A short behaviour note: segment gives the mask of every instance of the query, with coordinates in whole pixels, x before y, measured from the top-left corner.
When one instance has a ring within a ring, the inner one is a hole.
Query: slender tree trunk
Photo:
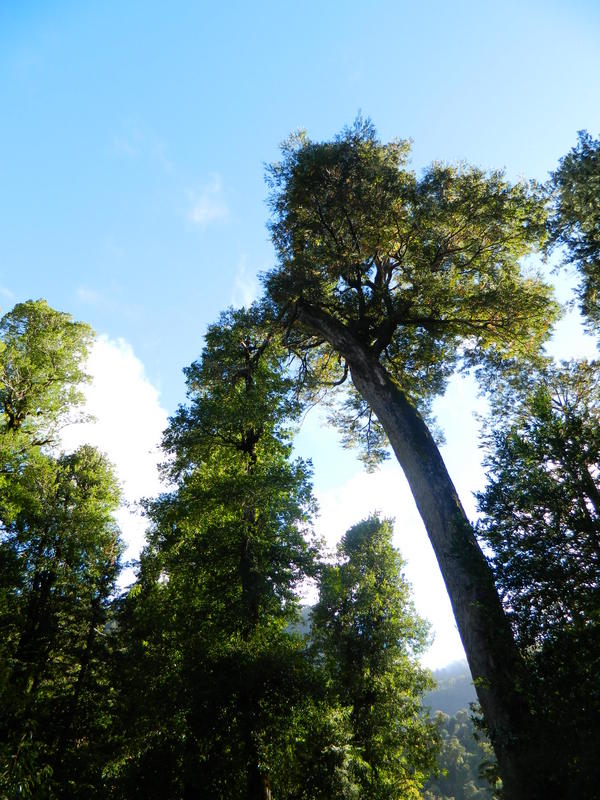
[[[383,427],[407,479],[431,542],[448,592],[475,686],[498,761],[506,800],[530,800],[548,798],[538,777],[534,777],[536,764],[530,748],[535,748],[525,694],[525,669],[495,587],[492,573],[478,545],[474,533],[437,447],[424,421],[379,363],[379,359],[343,325],[319,310],[299,302],[296,314],[302,323],[325,338],[347,361],[355,388],[368,403]]]

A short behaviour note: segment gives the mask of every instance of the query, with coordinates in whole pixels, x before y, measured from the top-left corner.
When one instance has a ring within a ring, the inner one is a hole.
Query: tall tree
[[[409,587],[402,575],[403,561],[391,542],[393,531],[391,523],[372,517],[348,529],[338,548],[339,565],[325,567],[321,576],[319,600],[313,611],[313,636],[316,648],[325,662],[338,703],[349,710],[352,728],[352,744],[361,757],[356,769],[360,788],[359,796],[365,800],[394,800],[398,798],[418,798],[424,779],[434,766],[437,741],[435,726],[422,715],[422,694],[434,684],[428,672],[419,666],[417,659],[426,646],[427,630],[424,622],[417,617],[409,598]]]
[[[535,357],[557,312],[550,290],[538,277],[522,275],[519,261],[544,239],[544,209],[532,188],[524,184],[510,185],[499,172],[488,174],[467,165],[457,168],[434,163],[419,180],[406,166],[408,146],[400,141],[381,145],[371,125],[360,120],[330,143],[314,143],[301,134],[284,144],[282,160],[270,169],[273,238],[280,264],[266,279],[267,295],[287,330],[288,344],[300,358],[305,377],[321,387],[351,378],[347,393],[347,414],[343,421],[350,439],[362,436],[369,454],[379,455],[386,437],[404,470],[434,548],[442,572],[503,775],[507,798],[544,796],[542,788],[530,786],[527,750],[529,717],[519,684],[523,665],[486,562],[426,422],[431,400],[444,389],[448,376],[459,367],[475,367],[483,381],[516,368],[522,360]]]
[[[231,311],[208,330],[202,359],[186,370],[189,402],[174,415],[163,439],[168,457],[165,470],[175,489],[147,507],[152,523],[138,585],[128,605],[134,648],[141,640],[141,698],[125,686],[125,714],[133,701],[145,707],[126,743],[138,752],[129,764],[123,791],[126,796],[163,797],[221,796],[268,800],[278,787],[277,765],[296,702],[302,697],[307,668],[301,638],[288,629],[299,613],[295,587],[313,568],[314,553],[306,538],[312,506],[308,464],[291,459],[290,423],[298,412],[279,346],[255,324],[254,312]],[[172,700],[166,732],[162,696]],[[162,757],[163,773],[160,785],[152,777]],[[156,677],[156,664],[165,665],[164,681]],[[147,704],[149,688],[156,692],[158,703]],[[144,681],[144,662],[154,676]]]
[[[114,591],[121,547],[113,514],[118,505],[119,489],[109,464],[94,448],[84,446],[74,453],[56,458],[41,454],[29,460],[17,479],[12,479],[7,503],[0,503],[0,560],[5,567],[0,588],[0,627],[2,631],[2,678],[0,682],[0,701],[2,705],[2,733],[0,785],[5,792],[31,796],[89,797],[101,772],[95,749],[102,726],[101,698],[107,698],[102,668],[107,659],[104,627],[108,620],[110,597]]]
[[[61,426],[74,419],[76,406],[82,401],[80,386],[86,377],[83,368],[92,334],[90,328],[40,301],[21,303],[0,320],[0,489],[0,701],[1,705],[0,784],[3,795],[42,798],[58,793],[61,797],[92,796],[89,780],[100,763],[93,756],[103,723],[100,697],[107,698],[103,668],[106,664],[106,638],[103,634],[118,568],[120,545],[113,513],[119,502],[119,489],[107,459],[89,446],[68,455],[55,453]]]
[[[595,796],[600,778],[597,754],[600,743],[597,721],[600,710],[600,622],[598,596],[600,579],[600,368],[598,363],[581,361],[547,368],[518,404],[513,396],[512,413],[493,429],[488,441],[489,485],[479,498],[484,517],[479,532],[493,553],[492,562],[499,587],[514,630],[535,680],[530,687],[537,724],[536,738],[541,750],[531,769],[537,765],[551,778],[554,796],[572,798]]]
[[[579,271],[581,279],[578,292],[582,312],[597,331],[600,324],[600,138],[594,139],[585,131],[579,131],[577,145],[561,160],[558,168],[550,177],[551,202],[550,232],[552,244],[566,245],[565,264],[573,263]]]

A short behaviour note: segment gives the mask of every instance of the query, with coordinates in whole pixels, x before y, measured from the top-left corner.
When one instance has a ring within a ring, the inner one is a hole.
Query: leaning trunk
[[[375,356],[342,325],[318,310],[299,304],[297,312],[302,323],[326,338],[347,361],[355,388],[368,403],[386,432],[396,456],[405,474],[434,550],[451,602],[459,631],[502,777],[505,800],[533,800],[547,797],[539,776],[533,777],[537,761],[532,752],[536,745],[532,738],[525,691],[525,670],[509,624],[496,591],[491,570],[484,557],[438,449],[423,419],[386,373]]]
[[[481,551],[438,449],[420,415],[380,369],[374,369],[370,375],[351,365],[352,378],[356,388],[367,401],[385,430],[398,460],[403,469],[432,544],[448,592],[475,686],[499,763],[507,798],[533,798],[530,788],[523,792],[525,777],[521,772],[522,741],[528,739],[526,730],[527,718],[525,698],[522,692],[523,665],[495,588],[491,571]],[[532,765],[522,764],[529,776]]]

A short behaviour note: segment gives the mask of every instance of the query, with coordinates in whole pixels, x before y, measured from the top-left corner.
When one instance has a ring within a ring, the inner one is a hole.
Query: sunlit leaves
[[[552,174],[550,184],[552,211],[550,230],[553,244],[566,245],[566,263],[573,263],[579,271],[581,280],[578,291],[581,309],[594,327],[600,325],[600,139],[594,139],[585,131],[580,131],[577,144],[560,162],[558,169]]]
[[[542,245],[545,238],[545,211],[538,187],[523,182],[512,184],[499,172],[487,172],[465,164],[454,166],[435,163],[419,177],[407,167],[407,142],[380,143],[371,123],[360,119],[331,142],[314,143],[304,134],[283,145],[282,160],[268,170],[273,215],[271,229],[280,265],[266,277],[267,292],[280,309],[293,308],[295,302],[308,303],[343,324],[372,354],[409,398],[426,414],[432,399],[444,391],[448,377],[459,366],[487,365],[488,375],[505,361],[535,358],[558,312],[549,289],[536,274],[524,275],[520,261]],[[291,351],[315,366],[313,375],[318,375],[329,348],[325,342],[293,335],[289,334]],[[344,378],[344,361],[337,370],[337,379]],[[286,314],[293,323],[293,309]]]

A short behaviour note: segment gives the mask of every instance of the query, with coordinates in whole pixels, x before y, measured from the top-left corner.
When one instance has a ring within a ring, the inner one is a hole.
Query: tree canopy
[[[267,276],[267,291],[280,310],[301,303],[341,324],[365,346],[409,399],[426,415],[433,397],[444,392],[448,377],[458,366],[495,368],[517,357],[536,355],[557,313],[550,289],[535,274],[524,275],[520,259],[541,246],[545,238],[545,205],[534,184],[510,184],[499,171],[490,173],[468,165],[453,166],[435,163],[419,177],[408,168],[409,143],[402,141],[381,144],[371,123],[360,119],[331,142],[313,142],[304,134],[294,135],[282,146],[282,159],[267,171],[273,215],[271,230],[280,265]],[[346,355],[318,330],[291,340],[304,361],[325,381],[340,381],[349,370]],[[351,390],[352,432],[358,434],[360,420],[369,413],[364,401]],[[373,438],[376,421],[364,428]],[[366,436],[367,449],[377,440]]]
[[[47,443],[56,432],[56,428],[82,399],[81,384],[85,379],[83,368],[92,336],[91,328],[83,323],[74,321],[70,315],[53,309],[42,299],[18,304],[0,320],[0,429],[4,434],[22,431],[28,435],[32,444]]]
[[[151,526],[137,584],[126,604],[123,620],[129,664],[139,656],[138,666],[125,677],[122,690],[125,732],[123,765],[117,765],[117,790],[127,797],[189,797],[192,793],[266,800],[282,779],[278,768],[286,748],[293,707],[301,702],[308,674],[301,638],[288,628],[298,618],[297,584],[314,570],[315,549],[309,542],[309,523],[313,507],[308,464],[291,458],[290,428],[298,409],[275,342],[256,325],[254,312],[230,311],[208,330],[202,358],[187,369],[188,403],[176,412],[163,438],[168,459],[164,469],[175,488],[147,505]],[[155,700],[149,707],[144,703],[150,690]],[[159,780],[156,774],[156,762],[163,764]]]
[[[5,797],[91,797],[91,787],[99,782],[101,759],[97,753],[105,731],[110,694],[105,675],[109,644],[103,628],[108,624],[121,551],[119,532],[113,516],[121,498],[118,484],[107,458],[88,445],[68,454],[57,452],[60,426],[73,419],[73,411],[82,399],[80,389],[91,329],[40,301],[19,304],[0,321],[0,546],[0,700],[2,711],[0,746],[0,790]]]
[[[594,139],[587,131],[580,131],[577,145],[560,161],[558,169],[552,173],[550,182],[551,206],[550,230],[552,243],[566,246],[565,264],[574,264],[580,274],[578,294],[582,312],[588,319],[590,324],[597,330],[600,323],[600,139]]]

